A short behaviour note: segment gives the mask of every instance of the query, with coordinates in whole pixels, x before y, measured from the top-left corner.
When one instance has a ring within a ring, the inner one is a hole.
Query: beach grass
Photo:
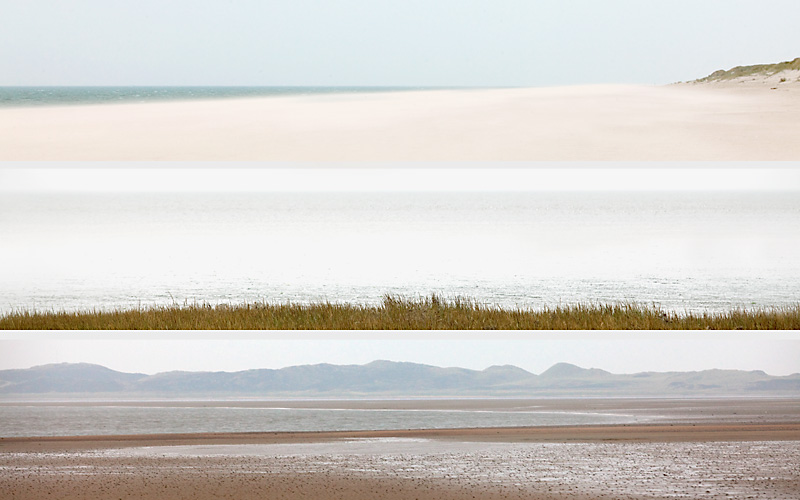
[[[300,304],[280,304],[258,303],[235,305],[213,305],[209,304],[177,305],[126,310],[71,312],[20,310],[0,317],[0,329],[27,330],[255,330],[263,329],[340,330],[521,330],[661,330],[665,329],[682,330],[710,329],[717,330],[775,330],[800,329],[800,306],[779,309],[735,310],[724,313],[678,313],[665,311],[655,306],[620,304],[572,305],[541,309],[508,309],[480,304],[476,301],[462,298],[444,299],[435,295],[416,299],[386,296],[379,306],[334,303]]]
[[[800,70],[800,57],[793,60],[772,64],[765,64],[745,66],[738,66],[728,70],[719,70],[701,79],[695,80],[698,83],[729,80],[745,77],[756,76],[770,76],[778,73],[784,71]]]

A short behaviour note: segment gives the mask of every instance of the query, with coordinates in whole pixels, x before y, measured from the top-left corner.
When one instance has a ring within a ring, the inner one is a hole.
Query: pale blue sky
[[[800,3],[796,0],[277,0],[38,0],[32,1],[0,0],[2,15],[0,34],[0,85],[306,85],[535,86],[600,83],[630,83],[661,84],[703,76],[715,70],[737,65],[784,61],[800,56]]]

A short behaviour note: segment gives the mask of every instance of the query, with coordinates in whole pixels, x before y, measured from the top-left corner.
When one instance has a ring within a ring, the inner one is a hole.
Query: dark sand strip
[[[314,474],[223,474],[212,471],[201,474],[183,474],[149,471],[148,474],[121,474],[99,480],[95,475],[44,475],[35,479],[31,477],[12,483],[0,479],[0,497],[5,499],[34,500],[53,498],[64,500],[125,499],[157,500],[174,499],[216,500],[229,498],[240,500],[298,500],[302,499],[337,500],[496,500],[507,499],[552,500],[566,498],[559,494],[543,492],[534,494],[501,488],[477,488],[467,485],[438,480],[407,480]],[[581,494],[568,496],[575,499],[596,498],[588,495]]]

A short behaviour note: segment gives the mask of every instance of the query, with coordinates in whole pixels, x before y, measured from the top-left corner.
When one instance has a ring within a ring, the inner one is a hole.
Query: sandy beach
[[[52,497],[76,499],[109,498],[227,498],[428,499],[675,498],[792,498],[800,494],[800,475],[794,466],[800,458],[800,423],[720,425],[716,424],[607,426],[572,428],[464,429],[378,432],[86,437],[78,438],[17,438],[0,440],[0,497],[26,499]]]
[[[128,104],[83,105],[0,109],[0,159],[4,161],[30,160],[237,161],[611,161],[800,160],[800,88],[793,83],[775,86],[734,84],[649,86],[607,85],[544,88],[416,91]]]

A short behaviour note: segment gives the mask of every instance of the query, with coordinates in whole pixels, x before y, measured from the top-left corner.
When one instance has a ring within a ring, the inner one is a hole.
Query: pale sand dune
[[[775,90],[800,87],[800,57],[793,60],[770,64],[764,64],[745,66],[739,66],[726,70],[719,70],[705,77],[687,83],[708,86],[733,88],[766,87]]]
[[[688,82],[687,84],[693,85],[706,86],[716,88],[731,88],[735,89],[750,88],[762,88],[766,87],[772,90],[780,90],[797,89],[800,85],[800,70],[786,70],[774,74],[764,75],[756,75],[744,76],[723,80],[716,80]]]
[[[284,97],[181,102],[0,109],[0,160],[120,160],[383,161],[628,160],[632,161],[689,160],[800,160],[800,89],[796,86],[745,88],[728,85],[685,85],[658,87],[609,85],[601,86],[519,89],[421,91],[372,94]]]

